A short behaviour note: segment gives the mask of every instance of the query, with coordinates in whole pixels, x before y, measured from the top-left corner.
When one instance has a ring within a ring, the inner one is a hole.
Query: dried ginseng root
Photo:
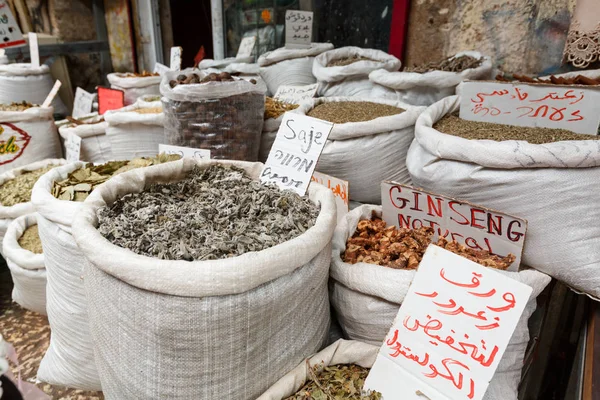
[[[493,254],[486,250],[477,250],[469,248],[455,241],[449,241],[444,238],[440,237],[436,245],[486,267],[489,267],[501,270],[505,270],[509,268],[512,263],[517,259],[513,254],[508,254],[507,256],[503,257]]]

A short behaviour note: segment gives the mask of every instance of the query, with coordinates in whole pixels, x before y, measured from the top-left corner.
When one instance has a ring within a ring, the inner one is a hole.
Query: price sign
[[[314,98],[317,88],[317,83],[309,85],[301,86],[295,86],[283,85],[279,86],[276,93],[274,97],[279,100],[287,103],[298,104],[305,100]]]
[[[313,174],[311,181],[316,182],[329,188],[333,193],[335,197],[337,212],[337,221],[340,222],[349,211],[349,197],[348,182],[316,171]]]
[[[309,11],[287,10],[285,18],[285,30],[286,34],[285,39],[285,47],[295,49],[310,48],[312,40],[313,18],[313,12]]]
[[[286,112],[284,116],[273,145],[260,177],[261,182],[275,184],[282,190],[290,189],[301,195],[305,194],[314,172],[319,157],[332,128],[332,123],[302,115]]]
[[[402,305],[365,382],[364,389],[379,391],[385,400],[482,400],[532,292],[532,288],[524,284],[437,246],[431,244],[427,250]]]
[[[65,142],[66,156],[67,161],[79,161],[80,159],[81,144],[82,138],[77,135],[71,133]]]
[[[38,38],[36,33],[31,32],[29,34],[28,33],[30,53],[31,65],[36,68],[40,67],[40,62],[39,49]]]
[[[479,206],[437,194],[430,193],[408,186],[384,180],[382,184],[382,215],[387,224],[402,228],[417,229],[423,226],[434,228],[434,242],[440,237],[444,237],[449,241],[455,241],[475,250],[485,250],[501,256],[513,254],[516,258],[509,269],[515,271],[519,268],[527,227],[527,220]]]
[[[256,41],[256,36],[249,36],[251,37],[247,37],[243,38],[238,49],[237,53],[236,58],[243,58],[250,57],[254,48]]]
[[[97,87],[98,95],[98,104],[99,114],[102,115],[107,111],[123,108],[124,106],[124,92],[121,90],[102,87]]]
[[[179,71],[181,70],[182,56],[182,48],[180,47],[172,47],[170,53],[170,69],[174,71]]]
[[[79,118],[84,116],[92,112],[93,103],[96,96],[93,94],[86,91],[79,87],[77,87],[75,93],[74,103],[72,115],[75,118]]]
[[[497,82],[464,82],[461,86],[460,118],[466,120],[488,122],[527,127],[542,127],[569,130],[576,133],[589,134],[597,134],[600,118],[596,108],[600,101],[600,90],[582,86],[570,86]]]
[[[153,71],[154,73],[158,73],[161,75],[162,75],[167,72],[170,71],[170,68],[165,65],[161,63],[156,63]]]
[[[159,144],[159,153],[173,154],[177,154],[184,158],[193,158],[199,160],[209,160],[211,154],[210,150],[203,149],[199,149],[177,146],[163,144]]]
[[[42,104],[42,107],[49,107],[56,96],[62,84],[61,81],[57,80],[56,81],[53,87],[48,95]]]
[[[14,17],[6,0],[0,0],[0,48],[12,47],[26,44],[20,29]]]

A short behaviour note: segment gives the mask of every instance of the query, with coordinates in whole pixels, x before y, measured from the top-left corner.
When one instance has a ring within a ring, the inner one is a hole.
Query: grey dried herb
[[[6,182],[0,186],[0,205],[8,207],[21,203],[30,201],[31,197],[31,192],[37,180],[44,174],[56,166],[57,165],[52,165],[33,171],[25,172]]]
[[[354,63],[360,61],[377,61],[370,58],[357,55],[336,59],[331,61],[327,64],[327,67],[344,66],[346,66]]]
[[[482,57],[478,59],[467,55],[463,55],[458,57],[452,56],[438,62],[432,62],[419,66],[415,66],[411,68],[407,68],[403,71],[408,72],[423,73],[435,71],[461,72],[467,69],[479,67],[483,61]]]
[[[249,252],[261,251],[297,237],[315,224],[319,209],[313,202],[290,191],[281,191],[276,187],[264,185],[251,179],[241,169],[215,165],[203,170],[197,167],[183,180],[166,184],[152,184],[144,192],[125,195],[110,206],[98,210],[98,231],[113,244],[129,249],[138,254],[170,260],[213,260],[237,256]]]
[[[21,237],[17,240],[20,247],[33,253],[37,254],[41,254],[43,253],[41,241],[38,232],[38,228],[37,224],[31,226],[25,230]]]

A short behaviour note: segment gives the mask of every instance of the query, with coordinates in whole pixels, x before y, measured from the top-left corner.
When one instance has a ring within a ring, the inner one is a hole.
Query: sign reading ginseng
[[[0,123],[0,165],[4,165],[13,162],[21,156],[31,140],[31,136],[21,129],[10,123]]]

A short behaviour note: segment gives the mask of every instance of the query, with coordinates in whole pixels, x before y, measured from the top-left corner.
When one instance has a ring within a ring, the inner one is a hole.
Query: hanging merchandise
[[[84,283],[90,306],[91,328],[104,393],[107,399],[255,399],[287,371],[321,348],[327,341],[330,318],[327,294],[328,266],[331,256],[330,242],[336,223],[335,200],[330,190],[320,185],[311,185],[307,197],[256,182],[264,165],[258,163],[187,159],[122,175],[98,188],[85,203],[74,224],[74,235],[87,260]],[[142,240],[127,239],[124,232],[131,232]],[[265,366],[258,375],[249,364]],[[145,218],[158,210],[157,218]],[[181,349],[185,349],[186,356],[181,358]],[[140,369],[140,364],[152,367]]]
[[[338,226],[333,241],[333,250],[331,270],[330,300],[337,314],[339,322],[346,337],[379,346],[386,336],[407,293],[416,271],[412,269],[404,269],[381,265],[377,265],[370,260],[353,263],[343,262],[342,257],[348,256],[347,252],[355,251],[348,242],[360,226],[375,218],[381,218],[381,207],[365,205],[351,211]],[[497,271],[502,274],[532,287],[533,292],[505,353],[485,395],[484,400],[516,400],[518,384],[520,380],[523,360],[529,339],[528,320],[536,308],[536,298],[549,283],[552,278],[532,269],[524,269],[519,272]],[[425,244],[413,238],[405,243],[398,242],[398,248],[409,260],[423,254],[415,245]],[[460,246],[450,246],[446,245],[446,249],[461,254]],[[378,257],[372,253],[371,258]]]
[[[459,110],[460,97],[453,96],[436,103],[423,113],[417,122],[416,138],[408,153],[407,166],[415,186],[458,198],[525,218],[529,224],[523,254],[523,263],[550,275],[575,289],[600,298],[600,252],[596,244],[600,236],[600,228],[596,222],[600,219],[600,210],[591,199],[589,188],[594,186],[600,179],[598,136],[577,134],[568,131],[542,128],[530,128],[465,121],[451,114]]]
[[[63,141],[63,145],[68,140],[70,135],[73,134],[81,138],[80,160],[95,163],[103,163],[112,159],[111,144],[106,134],[108,124],[103,116],[96,115],[92,117],[83,119],[77,119],[71,118],[69,123],[59,127],[59,133]]]
[[[315,58],[312,71],[318,83],[317,96],[322,97],[347,96],[358,96],[369,97],[375,84],[369,80],[369,73],[381,69],[388,71],[396,71],[400,69],[401,63],[397,58],[380,50],[359,48],[350,46],[324,52]]]
[[[285,103],[272,97],[265,97],[265,105],[264,122],[262,131],[259,155],[259,160],[262,162],[266,162],[269,153],[274,142],[285,112],[292,111],[298,109],[299,105],[295,104]]]
[[[240,58],[232,57],[219,60],[209,59],[204,59],[198,64],[197,68],[201,70],[205,69],[212,68],[223,70],[227,70],[227,67],[234,64],[239,64],[241,63],[246,64],[254,62],[254,57],[250,56],[248,57],[242,57]]]
[[[112,88],[122,90],[124,93],[125,106],[135,103],[138,98],[144,95],[159,94],[159,87],[161,80],[161,76],[157,73],[150,73],[145,71],[141,74],[131,73],[111,73],[106,76]]]
[[[316,80],[312,73],[315,57],[324,52],[334,48],[333,44],[329,43],[312,43],[310,48],[306,49],[296,49],[280,48],[270,52],[265,53],[257,60],[260,67],[260,73],[266,84],[271,94],[275,94],[280,85],[284,85],[301,86],[316,83]]]
[[[475,80],[490,79],[492,67],[490,58],[474,51],[466,51],[437,63],[433,63],[398,72],[390,72],[383,69],[369,73],[369,78],[375,85],[371,93],[372,97],[398,100],[415,105],[428,106],[445,97],[454,95],[456,87],[459,83],[465,80]]]
[[[260,68],[257,63],[252,64],[246,63],[235,63],[228,65],[225,69],[225,71],[257,85],[257,86],[265,95],[269,95],[268,89],[265,82],[260,75]]]
[[[344,97],[320,98],[302,103],[298,109],[298,113],[335,123],[315,170],[349,182],[350,200],[377,204],[381,202],[381,192],[380,185],[382,180],[392,180],[399,183],[410,183],[410,177],[405,165],[405,156],[414,137],[414,125],[419,115],[425,108],[411,106],[401,102],[381,100],[371,98]]]
[[[210,150],[212,159],[230,159],[250,161],[256,161],[258,157],[264,110],[264,93],[254,84],[233,76],[227,72],[207,74],[203,71],[189,69],[181,72],[176,71],[168,72],[161,84],[165,117],[165,134],[166,144]]]
[[[164,115],[161,101],[151,102],[147,102],[138,100],[135,104],[117,110],[105,112],[104,117],[107,123],[106,134],[110,144],[112,157],[113,160],[125,160],[140,157],[152,157],[157,155],[159,144],[165,143]]]
[[[46,273],[40,238],[38,234],[36,214],[28,214],[19,217],[10,224],[2,243],[3,253],[11,273],[14,286],[11,299],[24,308],[42,314],[46,315]]]
[[[53,118],[53,107],[41,107],[28,103],[13,103],[11,104],[0,104],[0,173],[41,160],[61,157],[61,147],[58,133]]]
[[[43,64],[39,67],[24,63],[14,63],[12,64],[0,65],[0,103],[23,102],[23,101],[35,104],[42,104],[51,90],[55,82],[50,73],[49,67]],[[57,114],[67,115],[68,111],[66,107],[60,98],[57,95],[51,104]]]

